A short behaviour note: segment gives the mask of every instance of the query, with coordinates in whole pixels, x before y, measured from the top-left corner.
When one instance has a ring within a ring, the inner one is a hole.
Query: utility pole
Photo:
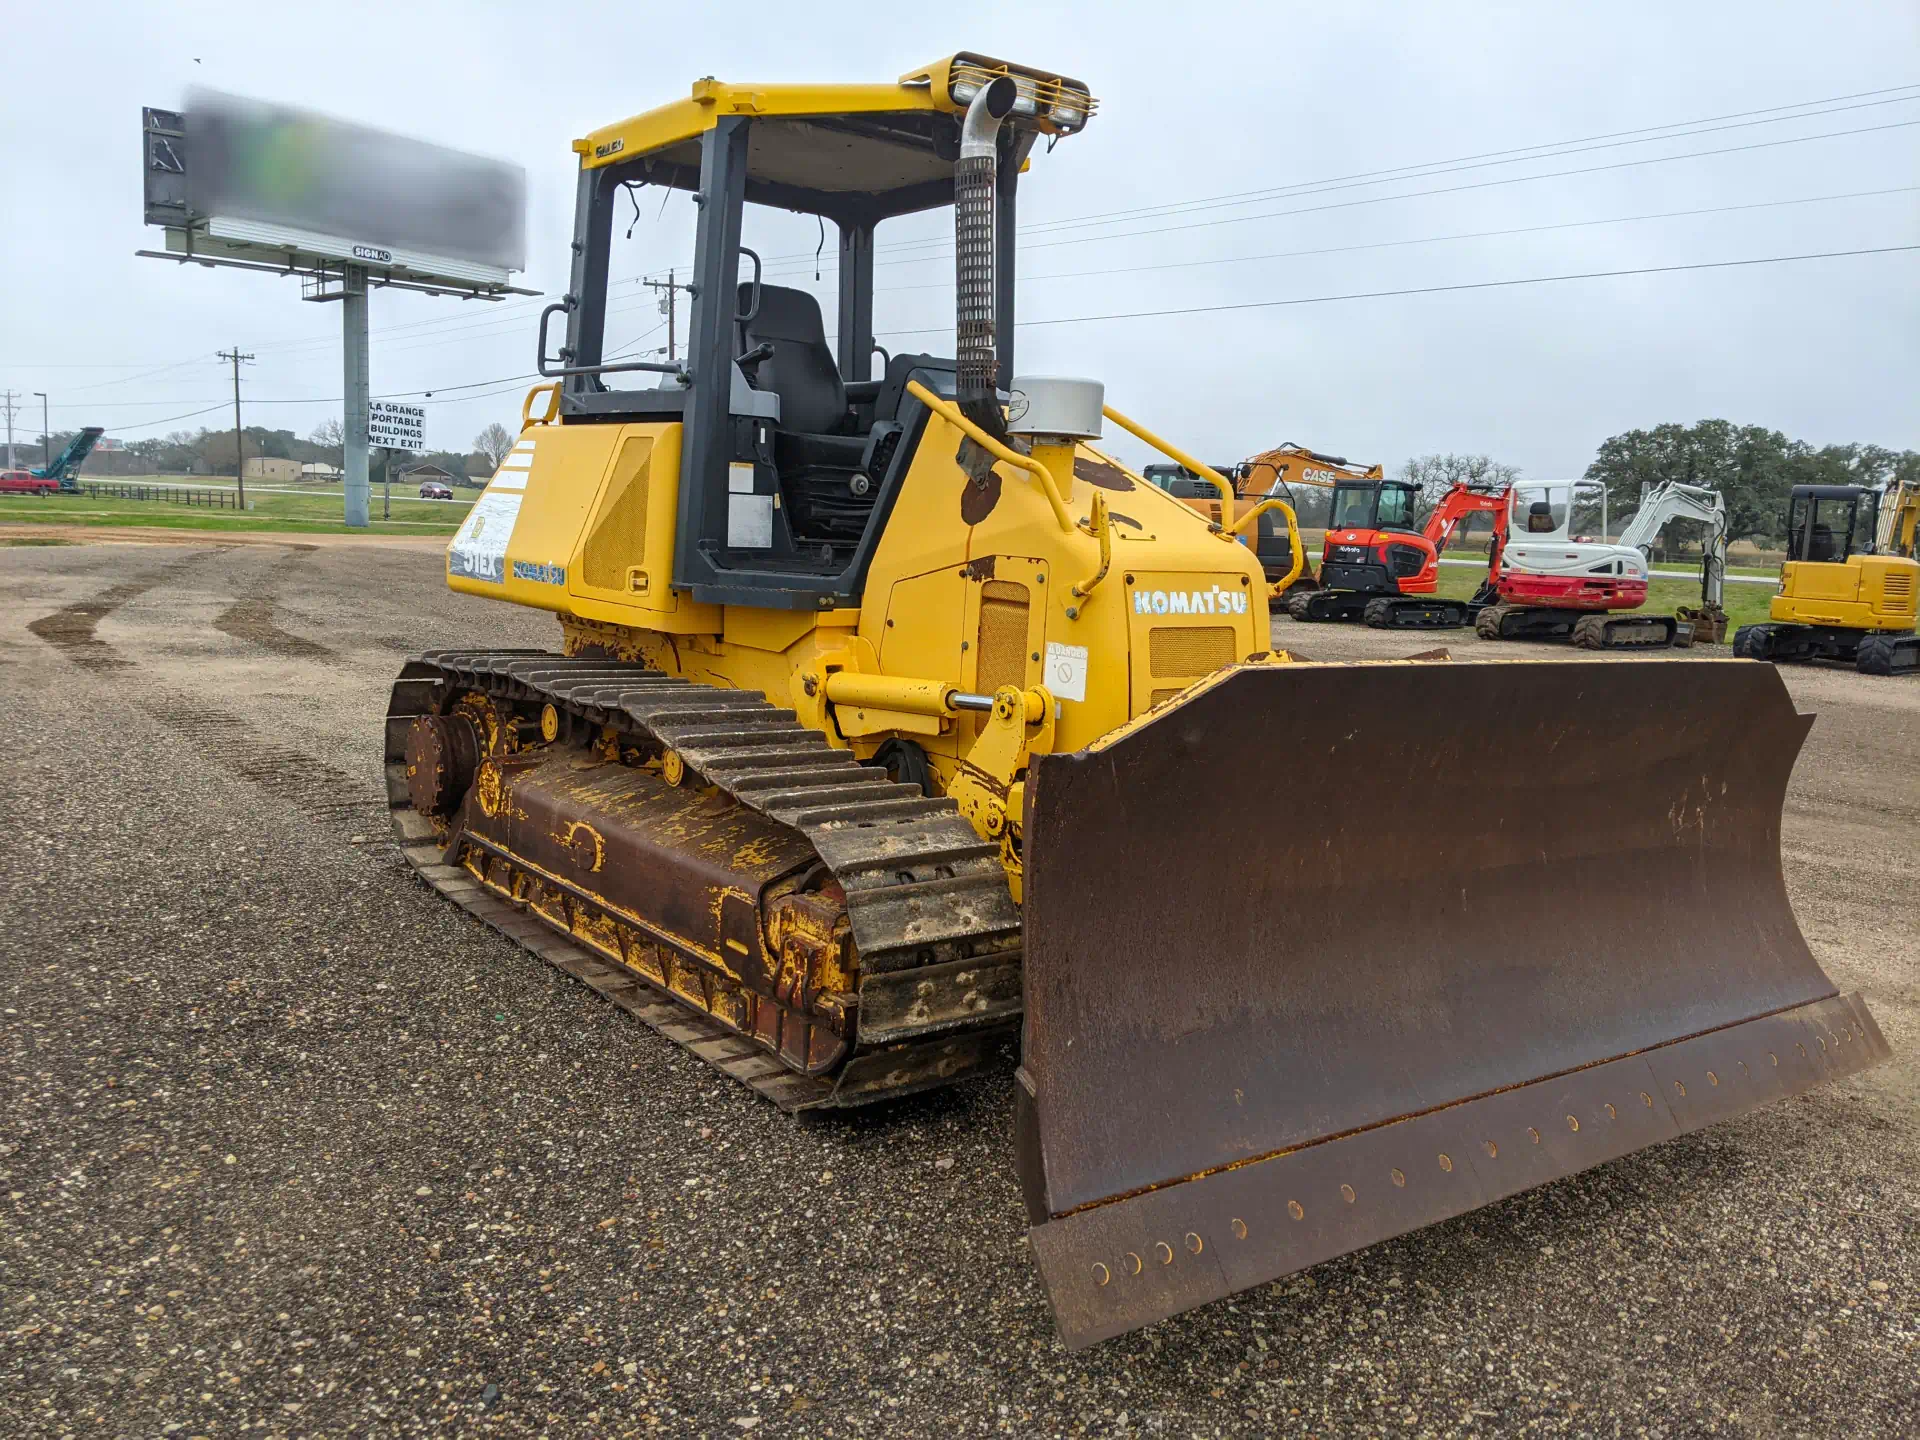
[[[51,465],[51,438],[48,397],[46,392],[33,392],[37,398],[41,398],[43,402],[42,469]]]
[[[675,363],[675,321],[677,292],[688,287],[678,287],[674,270],[670,269],[667,281],[650,280],[643,282],[650,288],[665,292],[660,302],[660,310],[666,317],[668,333],[667,352],[668,363]]]
[[[342,272],[341,294],[343,325],[344,433],[343,437],[344,521],[351,528],[366,528],[370,522],[369,449],[370,405],[367,268],[363,265],[347,265]]]
[[[17,393],[10,389],[4,392],[4,402],[6,414],[7,436],[7,469],[16,468],[13,424],[16,408]]]
[[[218,352],[218,358],[232,363],[236,445],[236,476],[238,509],[244,513],[246,506],[244,487],[244,436],[241,424],[241,410],[239,369],[241,362],[251,363],[255,358],[253,354],[238,352],[237,344],[232,351]]]

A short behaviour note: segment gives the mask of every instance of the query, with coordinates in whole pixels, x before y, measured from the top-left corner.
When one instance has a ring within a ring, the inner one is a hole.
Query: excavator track
[[[1020,1016],[1021,923],[995,846],[982,842],[954,802],[889,780],[757,693],[723,690],[613,659],[514,650],[431,652],[406,664],[393,685],[385,727],[385,776],[396,842],[425,882],[525,948],[578,979],[700,1058],[791,1112],[863,1104],[952,1082],[993,1066]],[[829,1074],[803,1074],[763,1042],[699,1009],[537,913],[489,889],[447,852],[447,836],[412,804],[406,758],[408,731],[417,717],[443,714],[468,693],[522,708],[546,706],[597,733],[605,728],[675,753],[698,780],[803,838],[843,890],[860,972],[858,1036],[848,1058]]]

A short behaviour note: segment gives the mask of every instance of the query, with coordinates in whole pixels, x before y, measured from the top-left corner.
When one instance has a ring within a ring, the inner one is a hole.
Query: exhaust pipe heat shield
[[[1785,786],[1808,728],[1772,667],[1744,662],[1623,660],[1611,663],[1248,665],[1225,671],[1084,752],[1036,758],[1027,789],[1024,1036],[1016,1150],[1034,1249],[1063,1338],[1077,1348],[1745,1111],[1887,1058],[1887,1046],[1858,996],[1840,996],[1805,944],[1784,889],[1778,846]]]

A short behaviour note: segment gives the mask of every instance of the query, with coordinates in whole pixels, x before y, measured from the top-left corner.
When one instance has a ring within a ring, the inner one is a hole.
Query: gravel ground
[[[448,595],[432,548],[274,545],[0,548],[0,668],[11,732],[0,774],[11,842],[1,849],[0,1016],[8,1084],[0,1162],[0,1433],[40,1436],[521,1434],[835,1436],[1371,1434],[1882,1435],[1920,1432],[1920,1069],[1920,779],[1920,682],[1800,670],[1788,679],[1803,708],[1822,712],[1788,797],[1788,884],[1815,952],[1842,988],[1865,988],[1897,1058],[1876,1071],[1073,1356],[1054,1340],[1007,1160],[1011,1097],[1004,1079],[825,1124],[796,1124],[430,894],[387,845],[372,753],[389,680],[405,651],[452,643],[555,644],[547,618]],[[1406,654],[1429,640],[1280,622],[1276,634],[1321,658]],[[1540,653],[1445,636],[1455,652]]]

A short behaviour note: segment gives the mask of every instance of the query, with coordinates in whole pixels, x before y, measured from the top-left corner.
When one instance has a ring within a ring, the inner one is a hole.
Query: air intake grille
[[[1235,657],[1234,630],[1230,627],[1186,627],[1165,626],[1153,628],[1149,636],[1149,654],[1150,672],[1154,679],[1189,679],[1204,676],[1233,663]]]
[[[1914,607],[1914,582],[1912,574],[1903,572],[1885,574],[1883,588],[1887,609],[1891,611],[1911,611]]]
[[[649,488],[649,460],[653,442],[652,438],[631,438],[622,446],[604,503],[588,535],[581,562],[585,584],[600,589],[626,590],[628,568],[643,563]]]

